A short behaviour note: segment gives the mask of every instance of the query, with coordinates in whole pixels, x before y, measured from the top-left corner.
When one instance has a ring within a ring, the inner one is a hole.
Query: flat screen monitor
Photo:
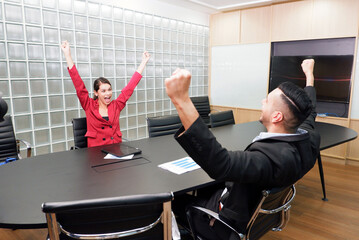
[[[302,87],[305,87],[306,79],[301,67],[301,64],[304,59],[313,58],[315,61],[314,72],[315,82],[315,86],[317,93],[317,101],[332,102],[349,103],[350,95],[350,85],[353,62],[354,55],[334,55],[326,56],[322,56],[272,56],[271,59],[270,75],[269,88],[269,92],[276,88],[281,82],[289,81]]]

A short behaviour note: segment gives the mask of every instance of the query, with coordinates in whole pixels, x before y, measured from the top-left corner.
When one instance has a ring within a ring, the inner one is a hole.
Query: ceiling
[[[170,4],[188,8],[210,14],[238,9],[267,5],[280,2],[289,1],[294,1],[292,0],[173,0],[160,0]]]

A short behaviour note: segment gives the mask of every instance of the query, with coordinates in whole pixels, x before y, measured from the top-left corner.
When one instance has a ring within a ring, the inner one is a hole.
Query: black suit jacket
[[[220,213],[220,217],[236,227],[240,231],[244,231],[252,213],[261,195],[261,190],[276,187],[288,186],[294,183],[304,176],[314,165],[319,151],[320,138],[318,133],[315,130],[315,119],[316,113],[314,109],[311,114],[303,123],[300,127],[308,132],[307,133],[294,136],[290,136],[274,137],[260,140],[252,143],[243,151],[228,151],[219,144],[214,136],[199,117],[186,132],[180,136],[184,129],[180,129],[175,135],[176,139],[186,151],[209,175],[213,179],[225,181],[229,192],[223,202],[224,206]],[[316,93],[314,87],[306,87],[305,90],[310,97],[314,106],[316,103]]]

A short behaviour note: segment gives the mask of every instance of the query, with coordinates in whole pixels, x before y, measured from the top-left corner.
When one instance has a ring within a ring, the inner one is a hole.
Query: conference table
[[[179,159],[187,156],[186,152],[181,148],[172,135],[142,139],[124,143],[141,149],[142,153],[127,161],[104,159],[105,154],[100,150],[104,147],[94,147],[53,153],[31,157],[6,164],[0,167],[0,228],[46,228],[46,219],[41,207],[42,202],[79,200],[152,193],[173,192],[175,196],[196,189],[212,184],[214,181],[201,169],[196,170],[179,175],[158,167],[160,164]],[[266,130],[258,121],[240,124],[229,125],[211,129],[218,141],[229,150],[244,150],[254,137]],[[325,149],[351,140],[357,137],[357,133],[351,129],[327,123],[317,123],[317,127],[322,137],[321,149]],[[324,177],[321,183],[324,184]]]

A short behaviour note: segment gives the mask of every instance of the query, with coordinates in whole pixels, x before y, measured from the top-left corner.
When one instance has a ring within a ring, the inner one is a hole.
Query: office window
[[[148,137],[146,117],[177,113],[165,92],[164,79],[169,76],[177,67],[190,69],[193,79],[190,89],[191,96],[208,94],[208,42],[209,28],[205,26],[131,10],[91,0],[24,0],[20,1],[8,0],[0,2],[0,89],[9,107],[8,113],[13,117],[15,133],[30,142],[34,147],[34,155],[69,149],[73,144],[72,126],[71,119],[86,116],[77,99],[76,92],[68,73],[65,59],[59,47],[60,40],[68,40],[71,45],[72,56],[91,98],[93,94],[93,81],[100,76],[108,78],[112,84],[114,98],[120,94],[141,62],[143,50],[147,50],[152,55],[143,73],[143,77],[120,116],[120,125],[124,138],[132,140]]]

